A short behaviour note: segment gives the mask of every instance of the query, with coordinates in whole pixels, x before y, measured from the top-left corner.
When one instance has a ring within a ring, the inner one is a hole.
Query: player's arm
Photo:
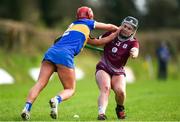
[[[105,30],[110,31],[115,31],[119,28],[115,25],[111,24],[107,24],[99,22],[96,21],[95,24],[95,29]]]
[[[130,56],[134,59],[138,57],[139,53],[139,43],[137,41],[132,48],[130,50]]]
[[[116,37],[117,37],[118,33],[118,31],[111,33],[109,36],[103,37],[99,39],[96,38],[92,39],[94,38],[89,38],[87,43],[92,45],[96,45],[97,46],[105,44],[111,41]]]

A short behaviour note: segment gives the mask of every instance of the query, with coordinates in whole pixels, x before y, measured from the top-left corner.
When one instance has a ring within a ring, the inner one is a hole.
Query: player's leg
[[[56,119],[58,115],[58,103],[59,103],[70,98],[74,93],[75,91],[75,83],[76,85],[75,78],[75,70],[71,68],[69,68],[65,66],[61,65],[57,65],[57,69],[58,75],[60,79],[63,86],[64,90],[63,90],[56,96],[50,100],[51,112],[50,114],[53,119]]]
[[[97,71],[96,76],[96,80],[98,87],[100,91],[100,94],[98,100],[98,120],[104,120],[108,118],[105,116],[105,112],[108,104],[108,98],[110,93],[111,87],[111,78],[109,74],[102,70],[98,70],[100,71]]]
[[[112,84],[112,88],[115,94],[115,99],[117,104],[116,109],[116,113],[118,118],[120,119],[124,119],[125,117],[124,107],[124,103],[126,96],[126,87],[125,76],[123,75],[115,75],[112,77],[111,86]]]
[[[55,66],[50,62],[46,61],[43,61],[41,65],[41,67],[37,83],[32,87],[28,95],[26,103],[21,115],[21,116],[24,120],[28,120],[30,118],[30,114],[29,113],[31,109],[31,107],[33,103],[41,91],[47,84],[50,77],[54,71],[55,70]]]

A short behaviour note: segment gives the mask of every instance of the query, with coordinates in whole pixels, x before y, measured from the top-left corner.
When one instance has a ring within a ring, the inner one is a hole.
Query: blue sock
[[[62,102],[62,98],[61,97],[57,95],[56,98],[58,101],[58,103]]]
[[[28,102],[26,102],[25,107],[25,109],[29,111],[30,112],[32,105],[32,103]]]

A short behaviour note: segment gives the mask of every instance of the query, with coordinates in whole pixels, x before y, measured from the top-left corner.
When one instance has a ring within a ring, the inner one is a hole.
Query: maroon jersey
[[[106,66],[113,68],[111,69],[117,70],[124,66],[125,66],[126,63],[130,55],[130,49],[134,47],[139,48],[139,44],[136,38],[133,37],[126,40],[124,40],[120,38],[116,37],[118,38],[116,38],[112,41],[108,43],[104,46],[104,53],[102,59],[100,60],[108,65]],[[110,33],[111,32],[108,32],[102,36],[105,37],[109,35]]]

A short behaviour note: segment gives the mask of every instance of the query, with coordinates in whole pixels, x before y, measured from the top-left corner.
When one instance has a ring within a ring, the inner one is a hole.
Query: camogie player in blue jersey
[[[28,94],[25,106],[21,114],[22,120],[26,120],[30,119],[30,114],[31,106],[42,90],[47,84],[51,75],[56,71],[57,71],[60,80],[62,84],[64,89],[60,92],[55,97],[51,98],[49,102],[51,109],[50,116],[54,119],[56,119],[58,115],[58,104],[68,99],[74,94],[76,82],[75,81],[74,57],[75,56],[79,54],[85,45],[87,43],[95,45],[99,45],[107,43],[115,38],[118,32],[117,31],[118,27],[114,25],[110,24],[101,23],[94,20],[93,19],[93,11],[88,7],[83,6],[83,7],[78,8],[77,13],[77,20],[72,23],[64,33],[63,35],[56,40],[55,44],[50,47],[46,52],[45,54],[42,62],[38,80],[36,84],[32,87]],[[98,39],[90,39],[90,32],[95,29],[98,29],[110,31],[114,31],[111,35],[104,38]]]

